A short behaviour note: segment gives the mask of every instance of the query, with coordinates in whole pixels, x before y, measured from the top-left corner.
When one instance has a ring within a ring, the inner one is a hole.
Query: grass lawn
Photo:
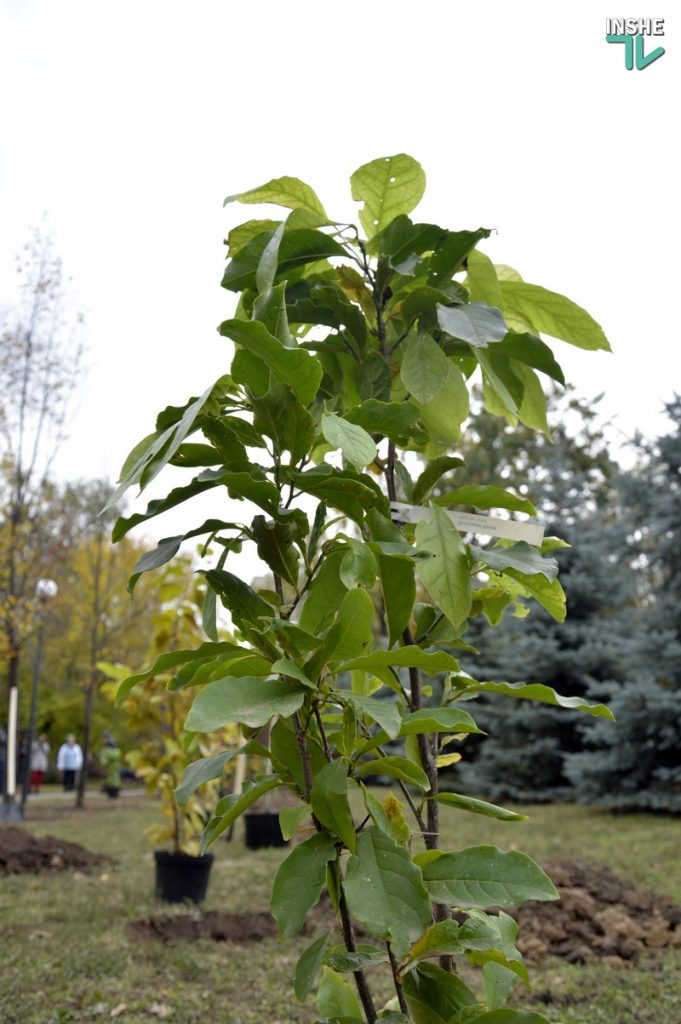
[[[298,955],[310,939],[240,946],[203,940],[193,943],[139,943],[127,937],[124,923],[160,909],[153,897],[153,863],[144,830],[159,814],[153,802],[128,796],[112,803],[93,795],[88,811],[76,812],[63,804],[43,802],[29,811],[28,827],[37,834],[48,833],[115,857],[116,865],[90,875],[64,874],[0,878],[0,1021],[4,1024],[45,1024],[116,1021],[122,1024],[167,1020],[174,1024],[283,1024],[315,1021],[314,1008],[296,1004],[288,983]],[[485,842],[521,848],[539,860],[575,856],[605,862],[636,885],[681,900],[681,822],[662,817],[606,815],[574,806],[530,807],[528,823],[502,823],[442,807],[443,846],[453,848]],[[681,951],[662,951],[644,958],[635,966],[605,967],[596,962],[575,967],[553,958],[532,971],[535,1007],[561,1024],[681,1024]],[[233,843],[218,841],[206,908],[250,911],[267,909],[271,878],[285,851],[247,852],[239,830]]]

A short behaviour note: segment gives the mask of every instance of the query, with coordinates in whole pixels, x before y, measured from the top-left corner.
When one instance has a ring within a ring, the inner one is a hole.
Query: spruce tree
[[[632,652],[622,684],[609,695],[618,723],[614,730],[584,730],[585,751],[570,758],[566,769],[580,800],[615,809],[681,811],[681,720],[679,713],[681,694],[681,563],[677,548],[681,517],[681,400],[677,397],[665,407],[673,429],[652,446],[638,437],[639,464],[633,472],[619,475],[618,484],[627,530],[626,561],[634,568],[639,589],[639,608],[632,636]]]
[[[470,670],[492,680],[539,682],[577,695],[610,693],[619,687],[631,653],[631,619],[636,596],[636,580],[618,558],[627,534],[615,507],[613,483],[618,468],[608,454],[605,434],[598,413],[597,401],[587,402],[569,394],[552,402],[553,443],[535,438],[521,426],[503,428],[482,412],[475,419],[476,444],[465,456],[471,475],[480,467],[506,484],[528,478],[528,468],[542,464],[542,471],[529,474],[529,490],[548,535],[557,534],[575,546],[555,551],[568,601],[568,619],[560,627],[542,608],[533,608],[526,622],[507,610],[503,621],[493,629],[482,613],[471,625],[467,639],[481,651]],[[572,784],[565,771],[566,757],[582,748],[582,732],[577,723],[550,706],[505,701],[489,696],[479,717],[490,738],[470,741],[466,759],[457,769],[471,791],[494,793],[494,798],[538,802],[573,798]],[[536,445],[542,445],[541,459],[537,459]]]

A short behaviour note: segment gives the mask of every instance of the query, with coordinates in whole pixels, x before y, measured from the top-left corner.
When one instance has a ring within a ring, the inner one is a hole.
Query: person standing
[[[63,788],[65,792],[75,791],[76,773],[81,770],[83,763],[83,756],[81,747],[76,741],[75,734],[69,734],[59,750],[57,760],[57,769],[63,772]]]
[[[32,793],[39,793],[46,772],[49,764],[49,757],[50,745],[45,735],[41,734],[37,738],[33,740],[31,747],[30,772],[30,786],[29,791]]]

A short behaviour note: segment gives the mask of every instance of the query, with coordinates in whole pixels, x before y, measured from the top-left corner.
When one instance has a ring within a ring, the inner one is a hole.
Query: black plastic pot
[[[171,903],[187,901],[198,903],[205,899],[211,866],[214,858],[213,853],[197,857],[182,853],[157,850],[154,854],[156,866],[155,879],[155,894],[158,899]]]
[[[118,798],[120,791],[120,787],[106,786],[106,785],[102,787],[107,796],[111,799]]]
[[[280,827],[278,814],[274,812],[253,812],[244,814],[246,835],[246,846],[250,849],[256,849],[268,847],[281,847],[287,845],[287,841],[283,838]]]

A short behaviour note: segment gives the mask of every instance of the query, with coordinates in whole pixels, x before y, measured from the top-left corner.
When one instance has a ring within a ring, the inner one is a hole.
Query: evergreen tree
[[[637,438],[640,460],[635,471],[620,476],[618,483],[627,517],[629,562],[638,567],[641,591],[632,652],[623,684],[612,694],[611,703],[619,724],[612,730],[583,730],[586,750],[569,759],[567,770],[580,800],[622,810],[654,810],[681,811],[681,561],[678,554],[678,539],[681,526],[681,401],[677,396],[666,407],[673,429],[652,446]]]
[[[481,653],[469,669],[486,679],[545,683],[561,692],[602,697],[618,686],[632,652],[631,623],[636,597],[636,579],[619,558],[627,535],[614,501],[613,481],[618,468],[608,455],[605,434],[598,421],[597,402],[589,403],[569,395],[552,403],[553,444],[544,441],[541,459],[534,450],[534,439],[521,427],[496,429],[488,416],[480,413],[475,422],[477,443],[465,460],[473,474],[481,463],[506,485],[530,477],[530,495],[549,536],[557,533],[575,546],[555,551],[568,604],[567,622],[558,625],[544,610],[533,608],[526,623],[507,610],[504,620],[493,630],[481,614],[473,623],[466,637]],[[457,768],[470,790],[490,793],[494,798],[540,802],[572,797],[572,784],[565,771],[566,757],[583,746],[579,717],[562,715],[560,709],[489,697],[478,718],[492,738],[470,744],[465,761]],[[532,474],[531,467],[542,464],[542,471]]]

